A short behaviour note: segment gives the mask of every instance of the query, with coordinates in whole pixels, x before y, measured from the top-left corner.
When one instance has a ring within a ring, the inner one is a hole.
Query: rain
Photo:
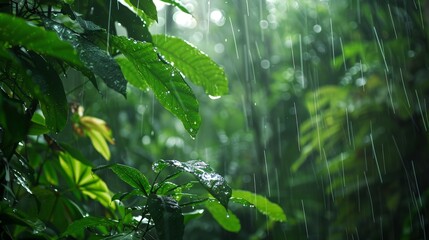
[[[203,88],[193,83],[181,72],[173,71],[171,77],[183,77],[198,100],[201,125],[199,129],[191,128],[192,137],[181,121],[164,108],[149,87],[140,89],[127,85],[126,99],[101,87],[101,96],[87,84],[82,84],[81,76],[71,70],[65,89],[81,88],[66,97],[89,107],[85,111],[106,120],[111,128],[116,143],[111,148],[113,163],[119,162],[131,165],[146,171],[158,160],[166,160],[195,175],[202,175],[198,168],[190,170],[182,161],[202,161],[201,169],[209,168],[217,173],[204,176],[203,186],[209,189],[216,181],[224,178],[232,189],[242,189],[265,197],[282,208],[288,219],[283,222],[276,222],[258,212],[255,206],[249,207],[236,203],[229,203],[229,210],[240,219],[241,228],[239,232],[229,232],[217,225],[210,215],[202,214],[201,219],[191,220],[186,224],[184,239],[372,239],[428,239],[429,219],[429,183],[427,176],[429,169],[429,121],[428,112],[429,90],[429,0],[396,0],[382,1],[360,0],[333,1],[327,0],[263,0],[253,1],[181,0],[174,1],[154,0],[159,20],[137,24],[147,24],[152,35],[161,34],[182,38],[209,56],[224,70],[228,79],[229,93],[224,95],[208,95]],[[108,60],[120,58],[113,53],[110,32],[127,37],[142,36],[122,27],[115,8],[124,7],[113,0],[108,0],[109,15],[105,20]],[[74,138],[64,140],[81,147],[83,152],[94,158],[96,164],[105,164],[95,151],[77,144]],[[168,4],[179,1],[190,13]],[[137,1],[136,7],[145,3]],[[112,18],[119,20],[112,25]]]

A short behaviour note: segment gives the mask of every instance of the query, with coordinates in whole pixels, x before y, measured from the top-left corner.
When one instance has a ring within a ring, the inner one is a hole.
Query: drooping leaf
[[[73,158],[69,153],[65,152],[59,152],[59,158],[62,169],[63,169],[72,185],[73,185],[83,194],[99,202],[106,207],[110,207],[111,199],[110,192],[105,182],[96,175],[91,171],[91,167],[83,164],[79,161]]]
[[[227,211],[221,204],[214,200],[215,201],[207,201],[205,204],[206,209],[208,210],[213,217],[221,226],[221,227],[230,232],[239,232],[241,228],[240,220],[236,217],[236,215],[229,210]]]
[[[231,201],[242,203],[240,201],[244,200],[248,202],[248,204],[255,206],[257,210],[270,218],[271,220],[283,222],[286,221],[286,216],[282,208],[278,205],[270,201],[266,198],[262,196],[248,191],[242,190],[233,190],[232,192],[232,196]]]
[[[20,18],[4,13],[0,13],[0,35],[0,42],[2,42],[12,46],[20,46],[40,54],[57,58],[76,65],[83,66],[72,46],[68,43],[59,39],[59,37],[54,33],[33,25]]]
[[[120,179],[132,187],[136,189],[138,189],[146,195],[150,192],[151,187],[147,179],[143,173],[136,169],[125,165],[119,164],[114,164],[110,165],[107,165],[96,168],[93,169],[94,172],[100,170],[107,168],[111,169]]]
[[[112,44],[122,52],[134,66],[139,75],[132,78],[141,80],[133,85],[144,90],[149,86],[153,91],[156,97],[163,106],[181,120],[185,128],[191,136],[195,137],[201,122],[201,118],[199,114],[199,105],[197,100],[191,89],[184,80],[179,72],[169,64],[162,61],[158,56],[153,47],[150,43],[135,41],[122,37],[118,37],[112,36]]]
[[[182,214],[181,209],[178,203],[173,198],[166,196],[160,196],[155,194],[151,194],[148,199],[148,207],[150,215],[154,222],[157,232],[159,239],[164,240],[178,240],[183,239],[184,227],[184,218]]]
[[[94,147],[106,160],[110,160],[110,156],[111,156],[109,148],[106,141],[110,142],[111,144],[115,144],[112,136],[112,132],[105,121],[101,119],[89,116],[83,116],[79,118],[79,123],[83,128],[86,134],[90,139]]]
[[[163,2],[168,3],[179,8],[182,11],[186,13],[190,14],[189,10],[178,0],[160,0]]]
[[[179,170],[190,173],[195,176],[198,181],[207,189],[210,194],[214,197],[226,208],[228,208],[228,202],[231,196],[231,189],[224,178],[219,174],[214,172],[212,168],[206,163],[202,161],[197,160],[193,160],[185,162],[181,162],[176,160],[161,160],[169,165]]]
[[[178,69],[195,84],[203,87],[208,95],[215,96],[224,95],[228,93],[228,82],[224,72],[223,68],[219,67],[216,63],[205,54],[189,43],[179,38],[165,35],[153,35],[153,42],[157,49],[167,61],[174,63],[174,66]]]
[[[45,118],[45,124],[48,129],[53,132],[57,132],[64,128],[67,121],[68,111],[68,104],[62,81],[57,73],[49,63],[41,56],[32,52],[28,52],[29,55],[32,61],[27,60],[25,57],[21,58],[21,62],[24,67],[29,70],[23,77],[26,87],[32,94],[35,98],[39,100],[41,109]]]
[[[84,230],[88,228],[92,228],[102,226],[110,228],[111,227],[116,227],[118,224],[118,222],[106,218],[102,218],[94,217],[88,216],[90,217],[85,217],[78,220],[73,221],[67,228],[67,230],[61,235],[64,237],[72,235],[81,234]]]
[[[44,23],[46,28],[53,30],[58,34],[61,39],[70,43],[77,51],[79,57],[88,69],[103,80],[107,86],[126,97],[126,88],[127,82],[124,77],[119,66],[116,62],[107,52],[85,38],[84,38],[61,24],[45,18]]]

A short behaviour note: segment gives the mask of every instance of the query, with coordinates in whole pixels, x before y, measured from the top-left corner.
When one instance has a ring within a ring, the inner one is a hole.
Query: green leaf
[[[83,164],[79,161],[73,158],[69,153],[65,152],[60,152],[59,157],[60,163],[69,180],[81,193],[99,202],[104,206],[110,208],[111,198],[110,192],[105,182],[96,175],[91,172],[91,167]]]
[[[195,84],[203,87],[208,95],[215,96],[224,95],[228,93],[228,82],[224,72],[223,68],[219,67],[216,63],[205,54],[189,43],[179,38],[163,35],[154,35],[153,40],[154,44],[166,60],[173,63],[175,67],[181,71],[185,76]]]
[[[28,134],[31,135],[40,135],[49,133],[49,129],[46,127],[45,120],[42,114],[36,112],[33,116],[31,120],[30,126]]]
[[[132,85],[144,90],[149,86],[153,91],[156,97],[165,108],[179,118],[182,122],[185,128],[193,138],[195,136],[200,126],[201,120],[199,113],[199,104],[192,90],[184,80],[179,72],[173,67],[159,58],[153,47],[150,43],[135,41],[122,37],[112,36],[112,44],[122,52],[134,66],[139,74],[132,79],[140,79],[138,83]]]
[[[10,207],[6,202],[0,202],[0,218],[2,223],[23,225],[32,228],[34,231],[39,232],[43,231],[47,228],[46,227],[43,222],[39,219],[31,217],[24,212],[24,211]]]
[[[226,209],[220,204],[216,201],[207,201],[205,205],[206,208],[217,222],[221,225],[221,227],[230,232],[239,232],[241,228],[241,225],[239,219],[230,210],[226,211]]]
[[[90,139],[94,147],[106,160],[110,160],[110,155],[111,157],[110,151],[108,145],[106,141],[101,133],[92,129],[87,129],[85,132],[86,134]]]
[[[195,209],[195,210],[191,212],[183,213],[182,214],[184,217],[184,221],[185,225],[189,222],[194,219],[196,219],[200,217],[204,214],[204,209]]]
[[[128,58],[123,57],[119,57],[115,59],[116,61],[119,65],[123,73],[126,80],[130,83],[135,86],[139,86],[139,89],[148,89],[149,87],[146,83],[146,82],[141,80],[140,74],[132,62],[127,59]]]
[[[51,29],[57,32],[61,39],[72,44],[78,52],[79,57],[88,69],[101,78],[107,86],[126,97],[126,87],[127,83],[118,64],[116,62],[106,51],[99,48],[98,46],[74,32],[70,29],[57,22],[48,19],[44,19],[45,28]],[[94,84],[94,81],[85,69],[77,69],[83,72]]]
[[[53,132],[58,132],[63,129],[67,121],[68,111],[68,104],[61,79],[58,74],[50,64],[41,56],[32,52],[28,52],[29,56],[31,57],[31,61],[25,58],[21,59],[22,65],[28,70],[23,77],[27,89],[39,100],[41,109],[45,118],[45,124],[48,129]]]
[[[173,198],[166,196],[162,196],[151,194],[148,200],[148,207],[150,215],[154,222],[157,232],[159,239],[164,240],[178,240],[183,239],[184,229],[184,218],[182,214],[181,209],[178,203]]]
[[[147,16],[156,21],[158,21],[157,15],[157,11],[156,6],[153,2],[152,0],[125,0],[127,3],[138,9],[141,9]]]
[[[147,196],[150,191],[151,187],[145,175],[138,170],[134,168],[125,165],[119,164],[113,164],[111,165],[107,165],[96,168],[93,169],[94,172],[100,170],[107,168],[111,169],[120,179],[132,187],[136,189],[138,189],[142,192]]]
[[[232,195],[231,201],[242,203],[242,199],[246,201],[250,204],[256,207],[257,210],[263,214],[269,217],[271,220],[283,222],[286,221],[286,216],[284,213],[283,209],[278,205],[269,201],[268,199],[262,196],[248,191],[242,190],[233,190]]]
[[[160,0],[163,2],[168,3],[179,8],[182,11],[186,13],[190,14],[189,10],[179,1],[177,0]]]
[[[104,218],[93,217],[89,216],[90,217],[85,217],[75,221],[70,224],[67,228],[67,230],[61,235],[64,236],[74,235],[81,234],[87,228],[92,228],[102,226],[110,228],[116,227],[118,224],[118,222]]]
[[[82,65],[74,49],[69,43],[60,40],[58,36],[54,33],[33,25],[20,18],[6,14],[0,13],[0,35],[0,42],[6,43],[12,46],[20,46],[40,54],[57,58],[73,64],[82,66]]]
[[[210,194],[214,197],[226,208],[228,208],[228,202],[231,196],[231,189],[224,178],[219,174],[214,172],[212,168],[206,163],[202,161],[197,160],[193,160],[185,162],[181,162],[176,160],[163,160],[159,162],[164,162],[177,169],[186,172],[190,173],[195,176],[200,183],[207,189]]]

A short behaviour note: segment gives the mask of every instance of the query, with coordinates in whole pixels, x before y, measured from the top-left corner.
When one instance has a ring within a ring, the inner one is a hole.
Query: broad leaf
[[[60,40],[58,36],[54,33],[33,25],[20,18],[9,15],[8,14],[0,13],[0,42],[13,46],[19,46],[43,55],[54,57],[76,65],[83,66],[72,46],[68,43]]]
[[[45,118],[45,124],[50,131],[54,132],[58,132],[63,129],[67,121],[68,111],[68,105],[62,82],[57,73],[49,63],[39,55],[29,51],[29,55],[32,61],[28,61],[26,58],[22,58],[21,64],[30,71],[26,74],[31,73],[28,75],[22,75],[27,89],[31,92],[33,96],[39,100],[41,109]]]
[[[226,208],[228,208],[228,202],[231,196],[231,189],[224,178],[219,174],[214,172],[212,168],[206,163],[202,161],[194,160],[189,161],[185,162],[181,162],[176,160],[162,160],[167,164],[179,170],[184,171],[190,173],[195,176],[200,183],[207,189],[210,194],[214,197]]]
[[[182,11],[186,13],[190,14],[189,10],[179,1],[177,0],[160,0],[163,2],[168,3],[179,8]]]
[[[0,220],[6,224],[16,224],[26,226],[32,228],[34,231],[39,232],[44,231],[46,228],[43,222],[39,219],[31,217],[25,213],[25,212],[15,208],[10,207],[6,202],[2,201],[1,203],[0,201]]]
[[[145,81],[141,79],[140,74],[134,65],[131,61],[124,57],[119,57],[115,59],[119,65],[123,73],[126,80],[134,86],[139,86],[139,89],[144,90],[149,88]]]
[[[284,213],[283,209],[278,205],[269,201],[268,199],[260,195],[252,193],[252,192],[241,190],[233,190],[232,195],[231,201],[237,202],[239,203],[243,203],[242,200],[244,200],[248,202],[248,204],[255,206],[258,211],[269,217],[272,220],[281,222],[286,221],[286,216]]]
[[[156,21],[158,21],[157,12],[156,6],[155,5],[152,0],[126,0],[124,1],[138,9],[141,9],[147,16]]]
[[[148,200],[148,207],[150,215],[154,222],[157,232],[159,239],[164,240],[178,240],[183,239],[184,227],[184,218],[182,214],[181,209],[177,202],[172,197],[162,196],[151,194]]]
[[[239,220],[229,209],[228,211],[220,204],[216,201],[207,201],[205,205],[206,208],[217,222],[226,230],[232,232],[239,232],[241,228],[241,225]]]
[[[120,179],[132,187],[136,189],[138,189],[142,192],[147,196],[150,191],[151,187],[145,175],[138,170],[134,168],[125,165],[119,164],[111,164],[113,165],[109,165],[98,167],[99,168],[94,168],[93,171],[96,171],[101,170],[107,168],[111,169]]]
[[[91,167],[83,164],[79,161],[75,159],[69,154],[66,152],[60,152],[59,157],[61,166],[63,169],[72,185],[73,185],[83,194],[99,202],[106,207],[110,207],[111,199],[110,192],[105,182],[96,175],[91,172]]]
[[[77,50],[79,57],[82,61],[89,69],[103,80],[107,86],[121,94],[126,96],[126,86],[127,82],[124,77],[119,66],[116,62],[106,51],[101,49],[96,45],[85,38],[82,37],[63,25],[52,20],[46,19],[44,22],[46,28],[56,31],[61,39],[70,43]],[[82,71],[91,79],[87,74],[86,71]]]
[[[190,80],[197,85],[202,86],[207,94],[213,96],[218,96],[228,94],[228,83],[223,68],[219,67],[216,63],[205,54],[187,42],[179,38],[163,35],[153,35],[153,42],[157,49],[167,61],[174,63],[174,66],[178,69]]]
[[[134,66],[139,75],[132,78],[141,80],[133,85],[145,91],[147,86],[152,89],[156,97],[164,107],[179,118],[182,122],[185,128],[191,136],[195,137],[200,126],[201,120],[199,113],[199,105],[197,100],[191,89],[176,69],[169,64],[161,60],[150,43],[135,41],[122,37],[118,37],[112,36],[112,44],[122,52]]]
[[[74,221],[69,225],[67,229],[62,235],[65,236],[81,234],[87,228],[92,228],[102,226],[110,228],[111,227],[116,227],[118,224],[118,222],[104,218],[92,217],[85,217],[78,220]]]

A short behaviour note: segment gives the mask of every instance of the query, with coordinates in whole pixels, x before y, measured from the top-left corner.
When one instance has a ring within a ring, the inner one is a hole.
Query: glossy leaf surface
[[[199,113],[199,104],[192,90],[184,80],[179,72],[169,64],[163,61],[159,57],[150,43],[135,41],[122,37],[113,37],[112,42],[128,59],[134,66],[139,75],[132,78],[141,80],[133,85],[143,90],[148,86],[152,89],[159,102],[168,110],[179,118],[182,122],[185,128],[191,136],[195,137],[200,126],[201,120]]]
[[[228,94],[228,82],[224,70],[205,54],[189,43],[179,38],[163,35],[154,35],[153,40],[154,44],[166,60],[173,63],[175,67],[181,71],[185,76],[195,84],[203,87],[206,93],[212,96],[218,96]]]
[[[239,232],[241,228],[240,220],[238,219],[236,215],[231,212],[230,210],[226,210],[223,206],[216,201],[207,201],[205,205],[206,208],[217,222],[226,230],[230,232]]]
[[[232,195],[231,201],[236,201],[240,203],[243,203],[239,200],[244,200],[246,201],[253,206],[255,206],[257,210],[267,216],[272,220],[281,222],[286,221],[286,216],[284,213],[283,209],[278,205],[270,201],[266,198],[260,195],[252,193],[252,192],[241,190],[233,190]]]
[[[206,163],[202,161],[197,160],[193,160],[185,162],[181,162],[176,160],[164,160],[160,163],[164,162],[173,167],[179,170],[190,173],[195,176],[198,181],[207,189],[210,194],[214,197],[226,208],[228,208],[228,202],[231,195],[231,189],[224,178],[219,174],[214,172],[212,168]]]

